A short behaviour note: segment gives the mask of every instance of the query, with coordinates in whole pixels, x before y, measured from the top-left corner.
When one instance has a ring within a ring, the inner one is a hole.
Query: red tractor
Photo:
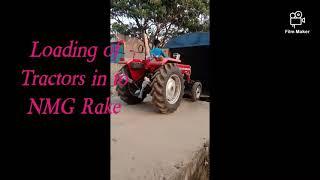
[[[149,93],[152,97],[152,102],[157,109],[162,113],[170,113],[175,111],[180,104],[183,96],[188,96],[193,101],[197,101],[200,97],[202,86],[200,82],[191,80],[191,66],[189,65],[181,64],[180,55],[176,53],[175,58],[167,57],[148,57],[144,60],[134,58],[128,61],[124,61],[124,59],[120,59],[119,64],[125,64],[119,72],[120,77],[124,77],[120,80],[123,82],[126,81],[125,86],[117,85],[117,92],[121,99],[128,104],[136,104],[142,102]]]

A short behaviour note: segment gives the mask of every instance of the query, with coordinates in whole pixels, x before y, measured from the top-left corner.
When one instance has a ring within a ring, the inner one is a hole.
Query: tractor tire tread
[[[152,90],[151,88],[150,94],[152,97],[152,102],[157,109],[162,113],[164,113],[164,114],[173,112],[177,109],[181,102],[183,94],[184,94],[184,80],[179,68],[173,63],[169,63],[159,68],[158,73],[154,78],[151,84]],[[166,89],[165,91],[167,81],[172,74],[176,74],[179,76],[181,85],[180,97],[179,98],[175,104],[171,104],[169,105],[165,96],[166,96]]]

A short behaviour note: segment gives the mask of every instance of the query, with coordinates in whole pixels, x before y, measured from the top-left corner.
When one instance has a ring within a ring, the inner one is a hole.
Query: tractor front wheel
[[[177,109],[181,102],[183,94],[184,94],[184,80],[179,68],[173,63],[168,63],[161,67],[160,67],[159,71],[156,76],[153,80],[151,93],[150,93],[152,97],[152,101],[156,108],[162,113],[169,113],[173,112]]]
[[[200,97],[202,90],[202,84],[199,82],[194,82],[191,89],[191,99],[192,101],[196,101],[200,99]]]

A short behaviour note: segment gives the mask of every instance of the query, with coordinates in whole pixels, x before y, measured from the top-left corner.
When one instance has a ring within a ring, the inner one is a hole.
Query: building
[[[120,40],[125,42],[121,45],[120,51],[119,58],[125,58],[125,60],[132,59],[134,54],[134,53],[130,51],[134,51],[135,53],[135,58],[142,59],[146,58],[145,57],[145,51],[144,42],[137,38],[128,36],[129,35],[117,34],[112,34],[111,37],[112,37],[111,42],[111,44],[115,44],[119,42]]]

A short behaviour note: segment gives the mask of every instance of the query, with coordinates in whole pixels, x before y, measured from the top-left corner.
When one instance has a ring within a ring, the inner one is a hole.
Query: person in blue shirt
[[[159,49],[160,41],[157,39],[155,39],[153,44],[154,46],[155,47],[151,50],[150,55],[156,57],[161,57],[159,56],[167,57],[167,56],[163,51],[160,47]]]

